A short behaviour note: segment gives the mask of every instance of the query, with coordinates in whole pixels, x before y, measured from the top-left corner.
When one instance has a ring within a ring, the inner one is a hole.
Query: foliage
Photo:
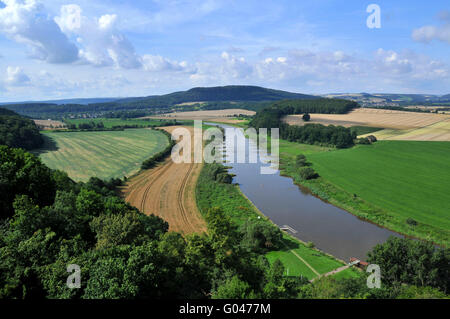
[[[310,180],[318,177],[318,175],[314,170],[313,168],[309,167],[304,167],[300,169],[299,172],[300,177],[304,180]]]
[[[368,262],[379,265],[381,269],[382,279],[383,284],[388,285],[399,285],[404,283],[421,287],[426,286],[437,288],[444,292],[450,291],[450,253],[450,249],[436,248],[430,243],[421,241],[402,238],[391,237],[383,244],[379,244],[374,247],[372,251],[368,253]]]
[[[307,124],[303,126],[288,125],[281,120],[283,116],[293,111],[287,106],[283,109],[271,107],[260,111],[255,115],[250,123],[251,126],[257,129],[262,128],[280,128],[280,138],[290,141],[301,143],[311,144],[332,145],[338,148],[346,148],[354,145],[353,139],[357,136],[350,129],[339,126],[330,125],[326,126],[319,124]]]
[[[13,112],[2,108],[0,108],[0,145],[5,145],[16,148],[23,148],[29,150],[40,147],[44,141],[39,132],[38,128],[32,120],[24,118]]]

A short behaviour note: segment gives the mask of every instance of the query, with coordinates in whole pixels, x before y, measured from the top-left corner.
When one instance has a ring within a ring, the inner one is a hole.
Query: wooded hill
[[[92,103],[87,105],[75,104],[65,104],[61,105],[46,103],[25,103],[4,105],[4,107],[15,111],[21,114],[36,117],[43,117],[44,115],[59,114],[96,113],[146,109],[155,111],[160,110],[166,110],[178,104],[189,102],[212,102],[211,105],[205,105],[205,109],[237,108],[235,107],[253,109],[258,107],[255,104],[286,99],[312,99],[319,98],[315,96],[293,93],[254,86],[225,86],[221,87],[204,87],[194,88],[187,91],[182,91],[164,95],[121,99],[114,101],[103,103]],[[184,107],[189,111],[189,105]],[[229,102],[239,102],[236,104]]]

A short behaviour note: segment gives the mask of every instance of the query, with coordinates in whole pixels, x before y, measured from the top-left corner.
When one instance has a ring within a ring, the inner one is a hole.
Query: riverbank
[[[238,227],[248,220],[255,220],[262,221],[269,224],[273,227],[278,227],[255,206],[243,193],[238,185],[222,183],[212,179],[206,170],[209,164],[205,164],[200,174],[196,188],[196,193],[197,205],[202,215],[206,214],[208,209],[212,207],[219,207],[225,212]],[[270,250],[264,256],[272,263],[278,259],[286,266],[286,275],[295,276],[303,276],[310,280],[329,272],[345,265],[344,261],[339,260],[333,256],[312,247],[287,233],[283,233],[283,248],[276,250]],[[358,276],[357,272],[350,271],[339,275],[342,277],[353,277]]]
[[[423,144],[429,152],[419,160],[414,159],[414,165],[411,159],[419,155],[411,145],[401,145],[397,147],[405,146],[405,154],[393,155],[395,148],[388,153],[385,152],[383,142],[368,146],[360,146],[347,150],[312,150],[310,146],[280,140],[280,170],[282,175],[292,178],[295,184],[306,189],[316,196],[358,217],[382,227],[407,236],[421,239],[445,246],[449,244],[450,232],[445,227],[445,211],[439,205],[444,205],[445,194],[439,195],[439,189],[446,186],[434,181],[441,179],[448,171],[441,169],[439,174],[434,174],[433,167],[426,162],[430,158],[437,161],[438,155],[434,158],[430,144]],[[313,180],[302,180],[299,176],[294,157],[299,154],[305,154],[313,169],[318,171],[321,177]],[[436,205],[440,212],[436,211],[432,214],[426,214],[430,211],[417,209],[425,201],[433,203],[429,197],[435,198]],[[434,183],[435,187],[431,189],[432,193],[428,194],[428,198],[422,199],[428,190],[419,187],[423,183],[427,184]],[[386,207],[398,206],[396,212],[373,203],[380,202]],[[404,201],[410,206],[404,209],[398,205]],[[342,185],[346,185],[345,189],[330,180],[338,180]],[[409,181],[413,172],[417,177],[417,181]],[[431,177],[427,179],[420,171],[426,171]],[[340,155],[345,155],[345,160],[350,162],[340,161]],[[411,173],[401,178],[406,174],[405,169],[410,169]],[[382,155],[386,160],[377,162]],[[405,158],[409,158],[408,164],[403,163]],[[389,142],[393,143],[412,143],[410,142]],[[374,199],[369,202],[366,198]],[[339,170],[332,169],[339,166]]]

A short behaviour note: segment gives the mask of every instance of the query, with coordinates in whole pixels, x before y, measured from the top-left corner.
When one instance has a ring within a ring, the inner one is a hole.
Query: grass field
[[[236,225],[240,225],[250,219],[261,219],[271,223],[269,219],[261,215],[257,208],[244,196],[240,190],[238,185],[220,183],[210,180],[202,169],[196,188],[196,196],[197,204],[202,214],[206,214],[207,210],[212,207],[220,207],[229,216]],[[282,250],[269,252],[266,256],[271,263],[278,259],[289,269],[289,275],[296,276],[302,275],[310,280],[318,276],[311,269],[292,252],[293,250],[320,274],[333,270],[343,265],[343,264],[332,257],[325,254],[315,249],[309,248],[299,241],[287,235],[284,235],[284,248]]]
[[[108,118],[96,118],[94,119],[69,119],[64,121],[68,124],[74,124],[76,125],[94,122],[96,124],[102,122],[105,128],[111,128],[115,126],[125,126],[127,125],[132,126],[136,125],[148,127],[146,126],[158,126],[168,121],[169,120],[146,119],[130,119]]]
[[[369,146],[362,145],[349,149],[323,152],[307,155],[307,159],[313,163],[313,167],[322,177],[317,181],[311,183],[319,183],[322,179],[331,183],[339,189],[330,196],[343,196],[344,193],[357,195],[354,200],[355,204],[361,200],[376,208],[381,209],[382,213],[371,216],[370,210],[363,216],[385,226],[403,233],[434,241],[448,246],[450,239],[450,142],[381,141]],[[416,226],[405,223],[409,217],[418,222]],[[351,200],[346,199],[346,209],[352,206]]]
[[[145,129],[128,129],[130,130],[118,131],[90,132],[48,132],[44,133],[46,144],[43,149],[37,152],[45,164],[54,169],[62,170],[67,172],[71,178],[77,181],[86,181],[92,176],[98,177],[104,179],[115,178],[133,174],[139,170],[142,162],[154,154],[161,151],[169,144],[166,135],[155,130]]]

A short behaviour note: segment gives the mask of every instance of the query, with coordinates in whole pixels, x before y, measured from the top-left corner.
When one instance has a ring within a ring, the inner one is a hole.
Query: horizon
[[[251,0],[244,3],[224,0],[160,1],[137,1],[125,4],[119,1],[53,0],[0,0],[0,102],[37,101],[118,96],[133,97],[165,94],[197,87],[210,87],[230,85],[252,85],[298,93],[320,95],[336,92],[350,93],[367,92],[399,92],[394,94],[415,94],[446,95],[450,86],[450,13],[447,3],[442,0],[431,3],[415,3],[413,7],[409,1],[377,1],[380,11],[380,28],[369,26],[368,19],[373,14],[368,8],[369,3],[324,1],[305,3],[289,0],[260,2]]]
[[[0,105],[12,104],[17,103],[45,103],[61,101],[66,100],[79,100],[102,99],[111,99],[116,100],[132,98],[148,97],[152,95],[147,95],[143,94],[145,95],[115,97],[109,96],[78,97],[71,97],[51,99],[43,100],[30,100],[4,101],[0,101]],[[269,87],[255,86],[260,88],[278,90],[290,93],[294,93],[301,94],[319,96],[333,95],[358,94],[364,94],[375,95],[379,94],[388,95],[404,94],[405,95],[425,95],[441,97],[442,96],[449,95],[450,93],[446,94],[415,93],[389,92],[331,92],[320,94],[316,94],[305,92],[285,91],[280,89]],[[219,86],[205,86],[193,87],[189,89],[181,91],[174,91],[166,93],[160,94],[156,94],[153,96],[161,96],[173,93],[179,92],[183,92],[199,88],[214,88],[232,86],[254,86],[252,85],[237,85],[229,84],[231,85]]]

